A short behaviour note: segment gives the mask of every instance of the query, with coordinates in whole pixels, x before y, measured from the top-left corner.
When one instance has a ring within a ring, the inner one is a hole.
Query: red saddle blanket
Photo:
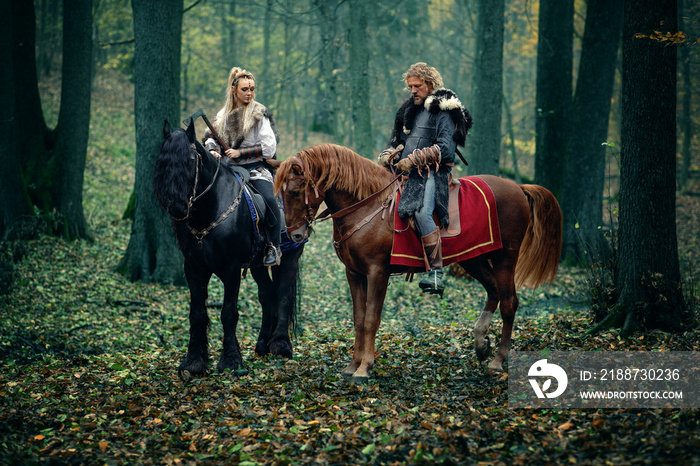
[[[490,188],[482,179],[475,177],[459,178],[459,183],[454,183],[450,193],[450,224],[447,230],[441,229],[443,265],[466,260],[502,247],[495,200]],[[409,227],[408,219],[404,220],[395,213],[394,227],[395,231],[390,264],[422,268],[426,268],[419,232]],[[397,206],[401,194],[397,194]],[[458,201],[458,208],[453,204]]]

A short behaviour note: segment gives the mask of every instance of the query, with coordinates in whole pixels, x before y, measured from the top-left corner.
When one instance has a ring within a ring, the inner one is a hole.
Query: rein
[[[194,198],[191,202],[194,203],[207,193],[212,187],[217,179],[221,163],[221,156],[217,158],[217,167],[212,179],[211,183],[204,189],[204,191]],[[201,162],[201,154],[197,153],[197,157]],[[195,183],[195,190],[196,188],[196,182],[197,176],[196,174]]]
[[[184,217],[173,219],[177,221],[182,221],[188,219],[190,214],[190,211],[194,203],[206,194],[212,187],[216,181],[219,171],[221,163],[221,158],[218,158],[216,170],[211,182],[199,195],[196,195],[200,168],[200,165],[202,161],[202,155],[196,150],[196,146],[194,144],[190,144],[191,149],[195,152],[195,177],[192,194],[188,199],[186,215]]]
[[[195,177],[192,195],[188,199],[186,215],[182,218],[174,220],[179,221],[188,220],[190,216],[191,209],[194,203],[200,199],[212,188],[216,181],[220,170],[221,162],[221,157],[218,158],[216,170],[209,185],[198,195],[196,193],[199,180],[200,167],[203,163],[202,156],[196,149],[195,143],[190,145],[195,154]],[[187,226],[190,232],[197,240],[201,247],[205,236],[206,236],[234,212],[240,203],[244,189],[244,181],[239,179],[240,183],[240,189],[232,204],[204,229],[198,230],[192,227],[188,221]]]
[[[188,223],[188,229],[197,239],[201,247],[203,238],[207,235],[221,223],[231,214],[233,213],[238,206],[241,200],[244,189],[244,185],[242,180],[240,184],[240,189],[236,197],[233,202],[215,221],[211,222],[209,226],[202,230],[198,230],[194,228]]]
[[[325,209],[315,220],[321,221],[343,217],[367,205],[371,202],[383,192],[395,183],[402,175],[399,175],[383,188],[364,199],[352,205],[342,209],[337,212],[331,214],[330,209]],[[382,204],[382,209],[386,207],[385,203]]]
[[[402,174],[399,174],[380,190],[361,200],[353,204],[334,213],[331,213],[330,209],[326,209],[317,217],[314,216],[312,209],[309,203],[308,188],[313,188],[317,198],[325,199],[325,195],[322,191],[319,195],[317,187],[311,184],[311,180],[306,180],[307,186],[305,189],[305,201],[307,208],[307,214],[298,222],[290,226],[286,226],[287,231],[293,231],[299,228],[305,223],[310,227],[315,220],[324,221],[324,220],[341,218],[369,204],[401,178]],[[346,233],[343,236],[339,241],[334,241],[334,245],[337,249],[340,244],[349,238],[367,224],[381,212],[387,208],[394,202],[391,198],[383,202],[380,207],[364,218]],[[299,160],[302,167],[302,174],[291,177],[289,179],[304,179],[304,172],[303,161]]]

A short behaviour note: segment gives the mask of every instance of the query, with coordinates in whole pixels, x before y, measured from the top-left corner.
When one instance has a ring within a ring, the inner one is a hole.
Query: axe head
[[[206,113],[204,112],[203,108],[201,108],[189,117],[182,121],[183,123],[186,127],[191,126],[189,125],[193,123],[200,117],[206,117]]]

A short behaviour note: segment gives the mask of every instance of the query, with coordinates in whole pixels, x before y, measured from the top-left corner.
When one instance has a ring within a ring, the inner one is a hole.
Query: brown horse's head
[[[324,197],[323,193],[319,191],[314,181],[309,177],[304,167],[303,159],[297,155],[283,162],[278,169],[275,180],[275,192],[282,195],[284,207],[286,227],[289,238],[298,243],[309,237],[312,230],[312,223]]]
[[[275,192],[282,195],[288,235],[293,241],[300,242],[309,237],[312,230],[311,224],[314,220],[320,206],[324,201],[327,193],[338,191],[358,200],[367,197],[383,188],[391,177],[389,172],[377,164],[344,147],[331,144],[320,144],[299,152],[293,157],[283,162],[278,169],[275,178]]]

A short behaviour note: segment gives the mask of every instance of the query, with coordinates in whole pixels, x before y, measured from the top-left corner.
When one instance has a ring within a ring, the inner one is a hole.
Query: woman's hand
[[[215,150],[210,150],[209,152],[214,156],[217,158],[221,158],[221,155]]]
[[[236,160],[240,158],[240,150],[234,149],[229,149],[224,153],[230,158]]]

